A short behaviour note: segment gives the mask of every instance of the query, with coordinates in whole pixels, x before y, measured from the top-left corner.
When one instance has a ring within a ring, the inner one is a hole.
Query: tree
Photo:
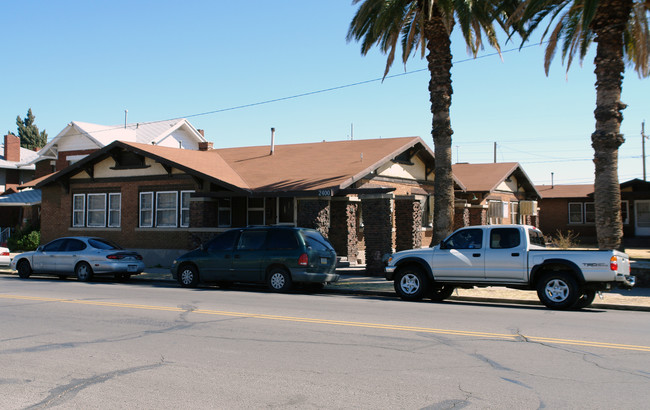
[[[621,102],[622,81],[626,63],[632,65],[641,78],[650,75],[648,67],[650,46],[650,37],[648,29],[648,13],[650,9],[650,0],[525,0],[512,17],[515,27],[524,32],[523,38],[525,42],[543,21],[549,22],[542,39],[546,37],[553,24],[557,21],[549,37],[544,64],[547,75],[558,44],[562,41],[562,59],[567,59],[567,70],[578,52],[581,63],[593,41],[598,44],[594,61],[596,77],[596,108],[594,112],[596,121],[595,132],[591,135],[595,168],[594,194],[596,225],[599,249],[620,249],[623,232],[620,207],[620,188],[618,178],[618,148],[624,141],[620,128],[623,117],[621,111],[627,106]]]
[[[16,122],[21,143],[21,147],[33,150],[41,148],[47,144],[47,134],[45,130],[39,132],[38,128],[34,123],[35,117],[32,112],[31,108],[29,108],[27,115],[24,120],[19,116],[17,116]]]
[[[452,155],[450,109],[452,92],[451,77],[452,58],[450,34],[457,23],[461,29],[469,51],[474,57],[483,46],[483,34],[490,45],[500,50],[493,25],[495,21],[505,28],[506,17],[505,10],[510,1],[468,0],[353,0],[353,4],[362,3],[352,21],[347,34],[347,40],[361,41],[361,52],[364,56],[375,45],[388,56],[384,75],[384,79],[394,60],[398,41],[401,37],[402,59],[403,63],[420,48],[422,58],[427,50],[426,56],[430,73],[429,87],[432,117],[432,133],[435,154],[434,213],[432,247],[453,231],[454,211],[454,185],[452,171]]]

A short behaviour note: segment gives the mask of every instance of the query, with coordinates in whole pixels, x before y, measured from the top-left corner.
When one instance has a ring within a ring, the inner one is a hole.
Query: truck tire
[[[394,288],[399,297],[403,300],[408,301],[419,301],[429,293],[430,286],[430,282],[428,278],[421,268],[414,266],[408,266],[398,270],[397,274],[394,280]]]
[[[583,290],[580,296],[572,308],[576,310],[579,310],[587,307],[591,305],[595,298],[596,292],[595,290],[591,290],[587,289],[588,290]]]
[[[448,285],[440,285],[436,286],[435,284],[429,292],[429,296],[432,301],[436,302],[440,302],[450,297],[454,291],[455,287]]]
[[[581,292],[575,279],[569,273],[563,272],[551,272],[544,275],[537,284],[537,291],[540,301],[547,307],[551,309],[564,310],[572,308],[581,296]]]

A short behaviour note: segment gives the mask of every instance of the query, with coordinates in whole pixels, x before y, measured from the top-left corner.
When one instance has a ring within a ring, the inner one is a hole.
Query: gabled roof
[[[27,164],[38,156],[37,152],[21,147],[20,148],[20,161],[17,162],[13,161],[7,161],[5,155],[5,149],[4,144],[0,144],[0,169],[17,169],[34,170],[35,168],[34,164],[28,165]]]
[[[516,177],[519,183],[527,190],[535,193],[540,196],[538,192],[530,179],[517,162],[509,162],[505,163],[490,163],[474,164],[460,163],[452,165],[452,171],[455,176],[462,184],[467,192],[492,192],[502,183],[513,174]]]
[[[252,190],[268,192],[280,191],[313,190],[332,188],[344,189],[405,151],[415,147],[419,148],[418,153],[433,163],[433,153],[420,137],[395,138],[328,142],[280,145],[276,145],[272,156],[268,146],[216,149],[219,154],[247,183]]]
[[[571,185],[537,185],[536,188],[541,195],[542,199],[574,198],[588,198],[594,191],[594,184],[573,184]]]
[[[75,121],[70,123],[41,149],[39,153],[41,158],[49,158],[57,156],[55,146],[60,139],[68,135],[78,135],[83,136],[94,143],[98,149],[108,145],[117,140],[129,142],[135,142],[147,144],[155,144],[167,137],[171,133],[180,128],[185,128],[194,139],[198,142],[204,142],[207,140],[185,119],[172,119],[174,120],[155,121],[151,122],[109,126],[97,124]]]
[[[321,189],[344,189],[404,152],[412,149],[413,155],[419,155],[429,162],[433,162],[433,153],[419,137],[397,138],[296,144],[275,146],[274,154],[270,156],[270,146],[220,149],[206,151],[186,150],[129,142],[117,141],[37,183],[38,188],[62,178],[69,177],[85,170],[91,164],[111,156],[111,151],[123,149],[151,158],[167,167],[177,168],[191,175],[231,189],[249,192],[313,191]]]

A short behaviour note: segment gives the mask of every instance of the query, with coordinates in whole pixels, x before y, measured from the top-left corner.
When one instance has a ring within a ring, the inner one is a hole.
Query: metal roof
[[[0,196],[0,206],[25,206],[36,205],[41,203],[41,189],[31,189],[29,190],[25,190],[20,192],[2,196]]]

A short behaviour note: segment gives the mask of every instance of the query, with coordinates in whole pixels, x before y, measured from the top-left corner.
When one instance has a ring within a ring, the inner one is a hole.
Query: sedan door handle
[[[479,257],[482,255],[479,253],[475,253],[471,256],[475,257]]]
[[[520,254],[518,253],[512,253],[511,256],[516,257],[520,256]]]

